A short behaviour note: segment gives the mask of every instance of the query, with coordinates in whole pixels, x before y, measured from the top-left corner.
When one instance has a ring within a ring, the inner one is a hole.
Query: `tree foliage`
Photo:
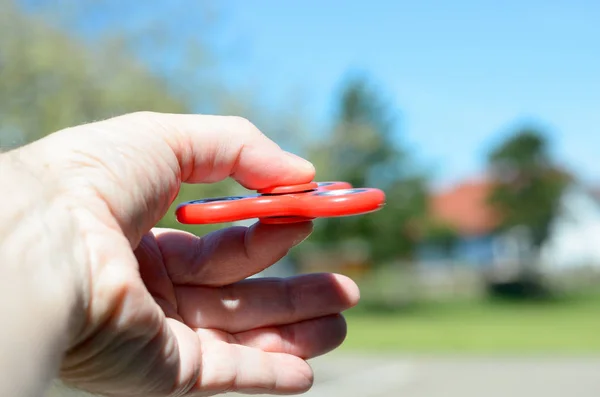
[[[170,112],[186,112],[190,106],[166,90],[166,84],[155,76],[139,61],[129,55],[125,47],[117,40],[91,48],[84,42],[62,31],[37,15],[28,14],[9,1],[4,0],[0,20],[0,116],[2,123],[0,146],[11,147],[31,141],[52,132],[66,127],[138,110],[152,110]]]
[[[524,128],[517,131],[489,153],[489,165],[496,181],[496,186],[490,196],[490,203],[498,209],[503,219],[501,228],[506,229],[518,226],[525,226],[528,230],[534,245],[538,247],[544,242],[548,235],[550,223],[558,211],[563,191],[570,179],[569,175],[562,170],[552,158],[549,148],[549,143],[545,135],[540,131],[530,128]]]
[[[318,180],[339,180],[349,182],[356,187],[376,187],[385,191],[388,203],[382,210],[365,216],[317,220],[313,240],[326,247],[337,247],[345,241],[360,241],[367,243],[372,259],[377,263],[411,254],[414,244],[412,222],[425,211],[425,191],[424,178],[413,170],[410,157],[396,144],[397,122],[397,113],[374,85],[366,77],[358,76],[346,81],[339,96],[336,122],[330,134],[310,150],[310,158],[316,164]]]

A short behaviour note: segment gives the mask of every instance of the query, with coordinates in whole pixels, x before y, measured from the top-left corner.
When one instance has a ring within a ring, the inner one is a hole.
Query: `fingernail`
[[[295,240],[293,241],[292,246],[294,247],[301,244],[302,243],[312,234],[313,228],[313,224],[310,220],[305,223],[308,229],[302,234],[297,236]]]

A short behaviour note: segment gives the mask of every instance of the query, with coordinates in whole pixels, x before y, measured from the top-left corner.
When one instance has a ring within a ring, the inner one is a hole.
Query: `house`
[[[481,267],[493,265],[498,256],[498,246],[503,237],[494,232],[500,223],[500,218],[493,208],[487,204],[487,198],[494,185],[487,179],[475,179],[465,181],[440,191],[435,192],[431,195],[429,205],[430,216],[438,223],[446,225],[458,235],[454,243],[451,252],[441,250],[433,243],[423,242],[418,249],[418,262],[424,265],[445,264],[449,261],[460,263],[465,265]]]
[[[533,250],[526,227],[519,227],[503,232],[496,231],[502,219],[486,201],[493,187],[493,182],[485,178],[464,181],[447,189],[432,193],[430,200],[430,215],[439,222],[450,226],[457,234],[457,239],[450,253],[442,251],[434,245],[425,242],[418,248],[418,261],[422,266],[443,265],[449,262],[484,268],[504,268],[517,266],[525,260],[534,261],[549,270],[570,269],[583,266],[600,268],[600,194],[578,184],[572,184],[566,188],[560,202],[560,208],[550,227],[549,237],[539,250]]]

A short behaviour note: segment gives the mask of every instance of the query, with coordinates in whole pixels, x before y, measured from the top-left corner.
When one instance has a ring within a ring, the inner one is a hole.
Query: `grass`
[[[557,302],[535,303],[487,302],[447,302],[436,304],[429,304],[402,311],[380,311],[360,305],[347,313],[348,336],[342,350],[354,351],[452,354],[456,353],[465,354],[600,354],[600,293],[594,293]]]

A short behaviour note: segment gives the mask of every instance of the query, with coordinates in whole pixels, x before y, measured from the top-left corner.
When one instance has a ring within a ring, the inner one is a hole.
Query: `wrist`
[[[35,153],[22,153],[15,151],[0,155],[0,183],[3,193],[0,198],[0,274],[5,273],[26,280],[33,288],[30,292],[32,297],[46,295],[47,301],[41,301],[42,306],[53,306],[59,308],[72,308],[77,306],[82,277],[81,264],[85,255],[81,248],[73,245],[78,232],[71,215],[71,210],[67,196],[61,194],[60,186],[50,173],[32,169],[26,162],[21,160],[22,156],[35,157]]]
[[[43,173],[36,174],[19,158],[23,154],[19,151],[0,154],[0,183],[2,187],[0,219],[0,314],[8,320],[3,322],[0,340],[0,366],[10,369],[0,374],[0,386],[0,395],[32,395],[39,392],[58,372],[62,358],[82,316],[79,302],[77,260],[72,238],[76,232],[70,219],[68,206],[61,199],[56,185]],[[13,393],[5,393],[3,388],[9,385],[21,388]],[[27,341],[21,345],[14,341]]]

